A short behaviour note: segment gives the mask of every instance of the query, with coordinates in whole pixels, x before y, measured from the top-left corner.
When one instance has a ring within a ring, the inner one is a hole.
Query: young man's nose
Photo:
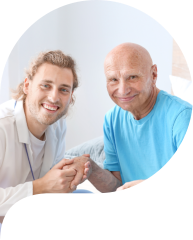
[[[55,102],[59,101],[59,93],[57,89],[53,89],[50,93],[48,97],[49,100],[54,103]]]

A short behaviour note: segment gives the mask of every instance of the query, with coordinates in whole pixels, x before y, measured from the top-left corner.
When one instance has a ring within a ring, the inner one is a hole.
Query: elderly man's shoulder
[[[176,114],[178,114],[183,111],[186,110],[191,112],[192,110],[192,105],[189,103],[183,100],[176,96],[174,96],[164,91],[161,91],[158,96],[158,101],[159,103],[163,108],[164,109],[169,112],[171,111]]]
[[[105,115],[105,119],[110,120],[112,117],[114,119],[121,115],[125,113],[126,113],[128,112],[122,109],[122,108],[117,105],[116,105],[108,111]]]

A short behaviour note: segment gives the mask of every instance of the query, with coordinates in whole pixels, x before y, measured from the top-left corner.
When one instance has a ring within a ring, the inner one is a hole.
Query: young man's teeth
[[[44,103],[44,107],[49,110],[57,110],[57,107],[53,108],[55,107],[51,107],[45,104]]]

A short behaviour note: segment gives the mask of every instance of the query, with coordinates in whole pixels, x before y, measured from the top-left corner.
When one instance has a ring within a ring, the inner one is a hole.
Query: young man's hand
[[[33,182],[33,195],[43,193],[69,193],[75,190],[70,188],[70,185],[72,181],[77,173],[76,169],[71,168],[67,169],[62,168],[66,165],[72,164],[71,165],[75,162],[74,161],[73,159],[63,159],[57,164],[43,177],[34,181]]]
[[[72,164],[66,165],[62,168],[65,169],[74,169],[77,173],[72,182],[70,186],[70,188],[74,191],[77,186],[78,185],[83,182],[89,177],[92,172],[92,167],[90,161],[90,156],[89,154],[85,154],[79,157],[75,157]]]
[[[121,186],[122,187],[117,188],[116,192],[117,191],[118,191],[126,189],[134,186],[144,181],[145,180],[137,180],[129,182],[128,182]]]

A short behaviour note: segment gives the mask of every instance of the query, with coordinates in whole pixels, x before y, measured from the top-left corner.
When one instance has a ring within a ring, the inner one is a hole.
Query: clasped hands
[[[57,164],[43,177],[34,181],[33,182],[33,194],[48,193],[70,193],[74,191],[78,185],[87,179],[90,175],[92,171],[92,167],[90,161],[90,155],[88,154],[81,155],[83,156],[72,158],[74,159],[63,159]]]
[[[78,185],[86,180],[90,175],[92,171],[92,169],[91,164],[89,160],[90,160],[90,156],[89,154],[85,154],[80,157],[74,157],[76,158],[72,159],[74,161],[70,164],[67,164],[61,169],[65,170],[69,169],[74,169],[75,171],[71,177],[71,182],[70,180],[69,184],[70,182],[69,187],[73,192],[75,190]],[[75,176],[74,174],[75,172]]]
[[[85,154],[81,156],[73,158],[74,159],[63,159],[57,164],[43,177],[34,181],[33,182],[33,194],[48,193],[70,193],[77,189],[76,188],[76,187],[85,180],[89,178],[89,177],[92,172],[92,168],[90,156],[89,154]],[[123,185],[115,190],[118,191],[126,189],[138,184],[144,180],[137,180],[135,181],[128,182]]]

